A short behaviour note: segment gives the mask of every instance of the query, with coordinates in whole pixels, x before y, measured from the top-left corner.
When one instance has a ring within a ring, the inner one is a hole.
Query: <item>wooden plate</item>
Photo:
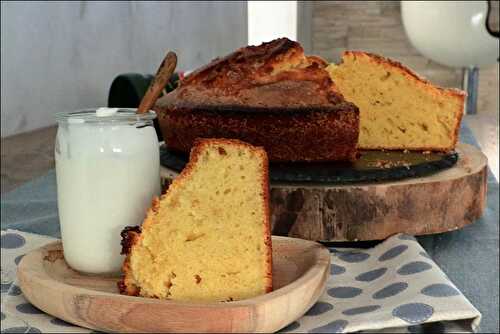
[[[18,279],[23,294],[32,304],[49,314],[79,326],[107,332],[273,332],[279,330],[300,317],[315,303],[324,290],[329,271],[330,259],[329,251],[318,243],[299,239],[273,236],[273,292],[254,298],[240,301],[219,303],[193,303],[124,296],[119,294],[116,285],[118,278],[83,275],[69,268],[64,259],[61,241],[51,243],[24,256],[18,267]]]

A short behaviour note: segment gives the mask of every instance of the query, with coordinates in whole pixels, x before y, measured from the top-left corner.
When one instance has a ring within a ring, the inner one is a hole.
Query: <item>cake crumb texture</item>
[[[268,161],[264,150],[236,140],[218,139],[206,139],[197,141],[191,153],[189,164],[170,186],[167,192],[154,202],[140,230],[130,228],[121,233],[124,241],[123,250],[127,255],[123,268],[124,276],[119,286],[121,293],[155,298],[191,301],[226,301],[246,299],[272,291],[272,267],[268,199]]]
[[[454,149],[463,112],[465,93],[455,89],[444,89],[431,84],[398,62],[369,53],[358,51],[347,51],[343,54],[342,61],[339,65],[331,64],[327,68],[333,81],[346,100],[352,102],[360,109],[360,120],[359,149],[395,149],[449,151]]]

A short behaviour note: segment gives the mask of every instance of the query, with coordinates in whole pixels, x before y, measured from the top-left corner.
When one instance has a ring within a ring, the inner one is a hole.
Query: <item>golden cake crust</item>
[[[278,108],[273,112],[285,112],[294,108],[309,106],[328,108],[333,103],[342,102],[342,96],[336,90],[328,74],[324,69],[327,65],[326,61],[316,56],[305,57],[301,45],[286,38],[282,38],[257,46],[250,46],[241,48],[225,57],[216,59],[207,65],[188,75],[181,83],[179,88],[158,101],[159,106],[171,104],[178,108],[211,107],[223,107],[227,108],[239,106],[247,107],[254,112],[270,112],[265,108]]]
[[[149,219],[153,213],[158,212],[160,199],[155,197],[141,228],[140,226],[127,227],[121,232],[122,242],[121,241],[122,249],[121,254],[126,255],[122,268],[122,278],[117,284],[120,293],[125,295],[136,296],[140,296],[140,287],[136,285],[131,272],[130,263],[130,259],[133,247],[140,241],[142,237],[141,233],[143,229],[155,223],[153,219]],[[257,155],[261,156],[264,162],[264,166],[268,166],[268,159],[266,153],[263,148],[253,146],[239,140],[217,139],[198,139],[191,152],[189,161],[185,167],[172,183],[165,193],[161,197],[167,196],[170,190],[180,185],[189,177],[205,146],[215,144],[228,144],[242,146],[251,150]],[[269,219],[270,215],[269,202],[269,177],[267,168],[262,168],[263,180],[261,185],[263,190],[264,211],[265,223],[264,243],[266,247],[267,256],[266,265],[267,269],[265,279],[266,279],[265,288],[266,293],[272,291],[272,245],[270,223]]]
[[[223,58],[217,59],[187,76],[176,90],[161,98],[154,108],[158,115],[161,130],[168,148],[188,153],[197,138],[234,138],[265,148],[271,161],[306,161],[355,160],[359,128],[359,112],[355,105],[344,100],[326,70],[327,63],[321,57],[304,55],[302,47],[296,42],[283,38],[262,45],[244,47]]]
[[[444,88],[433,84],[409,68],[397,61],[368,52],[352,50],[348,50],[343,52],[342,58],[347,57],[365,57],[373,62],[381,65],[388,69],[398,71],[408,79],[423,87],[424,89],[433,94],[441,96],[447,96],[459,100],[462,106],[462,110],[456,114],[455,119],[456,124],[453,135],[452,142],[453,143],[450,147],[442,148],[434,148],[433,151],[441,151],[446,152],[454,149],[458,140],[460,125],[464,112],[463,108],[467,94],[461,90],[453,88]],[[371,147],[369,148],[375,150],[382,149],[393,149],[397,150],[402,148],[400,147]],[[418,147],[413,150],[421,150],[423,151],[431,149],[428,147]]]

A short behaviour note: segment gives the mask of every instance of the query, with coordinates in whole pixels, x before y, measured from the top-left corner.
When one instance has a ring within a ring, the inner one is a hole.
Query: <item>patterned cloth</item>
[[[284,328],[281,332],[295,332],[326,333],[363,331],[376,332],[472,332],[478,327],[481,317],[478,311],[439,268],[425,251],[413,237],[401,234],[392,237],[371,249],[345,249],[331,248],[332,264],[326,290],[315,305],[301,318]],[[20,289],[16,282],[16,267],[24,254],[54,240],[54,238],[13,230],[9,230],[1,232],[2,287],[1,322],[2,332],[31,333],[49,332],[66,333],[91,333],[91,330],[74,326],[44,313],[32,305],[24,298]]]

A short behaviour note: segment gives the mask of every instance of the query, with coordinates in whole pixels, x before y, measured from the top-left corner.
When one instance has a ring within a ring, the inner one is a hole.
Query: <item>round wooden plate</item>
[[[454,166],[431,175],[390,182],[366,182],[353,184],[337,185],[315,182],[271,182],[270,199],[272,234],[321,241],[356,241],[381,240],[397,233],[417,235],[440,233],[458,229],[473,222],[481,216],[485,208],[487,184],[487,158],[480,150],[470,145],[461,143],[457,145],[458,161]],[[164,185],[169,184],[178,174],[174,171],[161,166],[161,177]]]
[[[279,330],[300,317],[316,302],[324,290],[330,267],[330,254],[326,248],[317,243],[305,240],[281,237],[273,237],[273,281],[274,291],[264,295],[241,301],[214,303],[194,303],[126,296],[118,294],[116,282],[119,278],[83,275],[69,268],[64,259],[61,241],[52,243],[29,253],[20,262],[17,275],[21,289],[25,297],[34,305],[47,313],[76,325],[106,332],[191,332],[273,332]]]

